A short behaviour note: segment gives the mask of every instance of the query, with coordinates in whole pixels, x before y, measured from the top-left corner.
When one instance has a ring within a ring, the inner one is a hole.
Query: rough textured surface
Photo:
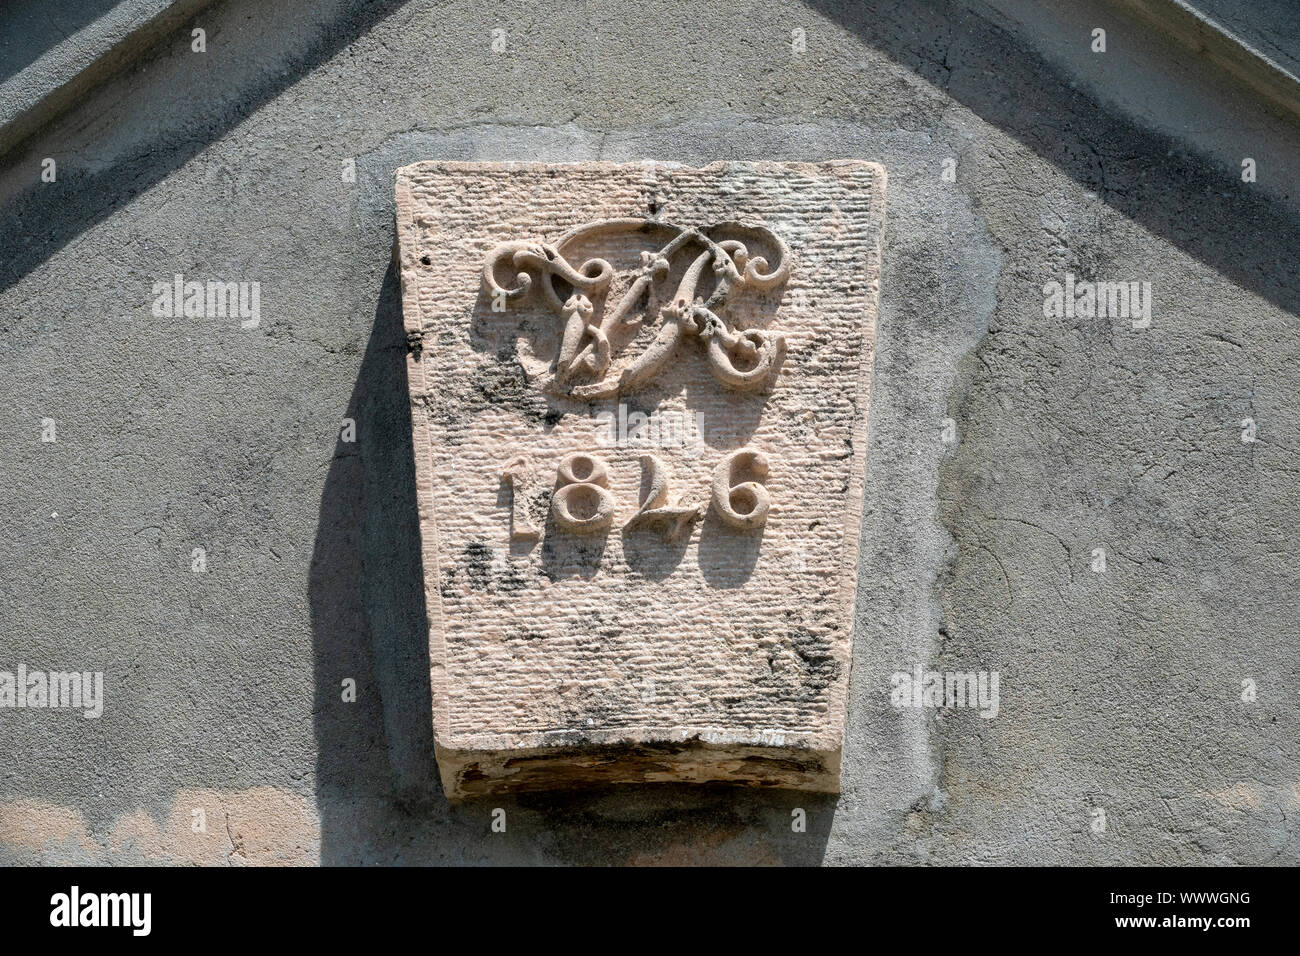
[[[1186,5],[1222,26],[1294,75],[1300,76],[1300,18],[1293,3],[1288,0],[1253,0],[1249,3],[1242,3],[1231,0],[1184,0]]]
[[[417,490],[420,505],[438,762],[448,796],[614,783],[721,781],[837,792],[848,679],[884,197],[884,170],[867,162],[822,164],[716,163],[701,170],[662,164],[420,164],[397,171],[396,204],[409,364]],[[631,523],[642,499],[657,507],[679,498],[681,523]],[[514,460],[513,488],[503,495],[501,472]],[[590,300],[562,277],[581,284],[590,275]],[[522,296],[506,299],[519,269]],[[664,501],[649,501],[655,478]]]
[[[0,663],[105,669],[105,716],[0,711],[0,802],[29,808],[0,822],[0,860],[128,860],[113,832],[145,814],[164,832],[184,794],[275,790],[308,813],[307,857],[331,863],[1300,862],[1300,721],[1297,717],[1300,427],[1298,130],[1103,3],[987,5],[939,0],[544,4],[289,2],[246,0],[209,9],[207,58],[196,62],[187,33],[0,162],[0,501]],[[495,834],[484,806],[447,807],[433,766],[427,642],[398,279],[392,264],[394,170],[420,160],[812,160],[869,157],[890,170],[850,702],[839,798],[734,789],[501,797],[509,828]],[[1063,272],[1152,281],[1157,308],[1145,337],[1124,322],[1044,318],[1041,286]],[[1000,716],[891,707],[891,673],[936,661],[1003,673]],[[150,284],[174,274],[262,282],[262,324],[151,316]],[[278,823],[257,838],[290,855],[301,831]],[[1090,571],[1091,550],[1118,547],[1105,575]],[[39,182],[44,156],[60,157],[58,185]],[[1109,52],[1092,54],[1088,31],[1108,27]],[[41,443],[41,418],[58,420],[59,443]],[[197,545],[209,549],[206,575],[189,569]],[[1242,156],[1258,161],[1258,182],[1241,182]],[[340,701],[343,678],[357,679],[357,703]],[[1244,417],[1258,422],[1257,443],[1240,441]],[[791,832],[791,810],[807,810],[807,832]],[[355,420],[356,442],[339,440],[342,418]],[[492,53],[492,29],[506,30],[507,51]],[[955,421],[958,442],[942,443],[943,418]],[[792,53],[793,29],[806,31],[807,52]],[[343,160],[356,160],[356,183],[341,180]]]
[[[41,126],[53,120],[95,86],[126,66],[153,42],[179,29],[186,19],[201,10],[211,0],[84,0],[80,3],[52,4],[39,0],[11,0],[0,12],[0,152],[5,152]]]

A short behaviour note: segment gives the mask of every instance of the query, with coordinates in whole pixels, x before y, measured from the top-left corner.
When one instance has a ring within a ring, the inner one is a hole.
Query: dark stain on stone
[[[502,779],[509,779],[509,791],[518,794],[559,789],[573,791],[597,789],[620,783],[646,783],[651,775],[670,775],[680,766],[675,758],[708,749],[698,738],[677,742],[653,742],[618,744],[587,744],[576,739],[564,746],[574,748],[560,759],[557,748],[506,758],[497,770],[482,771],[479,764],[472,764],[458,774],[468,797],[481,796],[492,792]],[[780,787],[783,782],[770,776],[774,772],[796,778],[823,775],[828,771],[821,757],[810,750],[806,756],[786,750],[776,755],[752,754],[740,756],[734,772],[727,781],[691,784],[691,790],[697,794],[701,788],[742,786],[768,789]],[[661,787],[669,782],[655,783]]]
[[[804,666],[805,672],[803,680],[803,697],[817,697],[838,678],[840,671],[840,663],[833,657],[831,643],[827,637],[814,633],[804,626],[797,626],[789,632],[790,645]]]
[[[532,515],[548,515],[551,507],[551,498],[553,493],[551,489],[544,487],[539,487],[533,491],[529,498],[530,510]]]
[[[417,330],[409,330],[406,335],[406,347],[408,352],[417,363],[421,360],[423,348],[423,335],[421,331]]]
[[[518,357],[516,343],[512,338],[503,344],[495,344],[483,336],[471,333],[471,342],[474,352],[491,354],[492,360],[474,363],[467,380],[459,375],[443,376],[444,380],[439,382],[436,397],[430,397],[429,404],[431,417],[442,426],[452,429],[465,427],[468,419],[480,412],[505,406],[516,409],[531,423],[543,423],[549,411],[547,400],[529,379]]]
[[[520,572],[519,561],[506,560],[503,568],[496,565],[492,549],[482,542],[472,542],[464,548],[463,555],[470,588],[475,591],[509,594],[525,589],[528,583]],[[447,592],[451,583],[450,576],[455,573],[453,567],[443,588],[443,596],[450,596]]]
[[[463,551],[470,588],[477,591],[486,591],[491,589],[492,579],[491,570],[492,554],[491,549],[482,542],[470,542]]]
[[[496,366],[481,367],[472,372],[473,399],[465,411],[472,413],[502,406],[516,407],[526,419],[543,424],[548,413],[547,403],[538,391],[529,383],[522,365],[516,361],[508,361]]]
[[[504,571],[496,583],[496,589],[503,593],[513,593],[527,588],[527,582],[520,572],[519,562],[507,560]]]
[[[748,765],[757,766],[794,773],[820,773],[824,768],[822,762],[816,758],[799,759],[792,757],[779,757],[760,755],[750,755],[743,758],[742,762]],[[775,786],[777,781],[769,781]]]

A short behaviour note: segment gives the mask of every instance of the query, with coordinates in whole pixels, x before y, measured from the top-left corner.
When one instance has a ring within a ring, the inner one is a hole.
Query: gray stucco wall
[[[0,862],[117,861],[292,862],[1300,863],[1300,723],[1296,716],[1300,476],[1300,277],[1295,124],[1106,4],[848,3],[454,4],[230,1],[213,6],[0,162],[0,415],[8,455],[0,471],[0,668],[103,670],[107,701],[98,721],[66,712],[0,710]],[[392,171],[416,159],[825,159],[876,159],[889,169],[888,213],[849,726],[841,797],[667,788],[446,806],[433,772],[425,632],[392,221]],[[889,675],[917,666],[1000,673],[1000,714],[892,708]],[[1065,277],[1152,283],[1151,327],[1111,318],[1044,318],[1042,285]],[[260,283],[261,322],[154,317],[151,286],[174,276]],[[1108,28],[1107,53],[1089,50],[1094,25]],[[206,30],[207,52],[191,53],[190,25]],[[1241,181],[1240,158],[1256,159],[1258,181]],[[492,807],[506,809],[507,832],[490,831]],[[794,807],[807,809],[807,833],[791,832]],[[343,419],[356,420],[357,442],[338,441]],[[346,677],[358,681],[357,703],[339,699]],[[41,182],[43,158],[57,160],[57,181]],[[207,572],[191,571],[193,548],[206,551]]]

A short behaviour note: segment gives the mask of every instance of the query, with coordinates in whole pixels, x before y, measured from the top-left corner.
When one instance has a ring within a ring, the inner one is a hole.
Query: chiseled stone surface
[[[848,680],[885,187],[883,168],[858,160],[818,163],[721,162],[698,169],[666,164],[420,163],[397,171],[396,200],[427,605],[437,758],[448,797],[626,782],[714,781],[836,792]]]

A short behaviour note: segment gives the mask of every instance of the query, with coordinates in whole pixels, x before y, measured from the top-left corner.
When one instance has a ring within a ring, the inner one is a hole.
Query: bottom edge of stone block
[[[840,792],[840,751],[763,745],[712,744],[696,739],[670,742],[634,742],[501,750],[459,749],[434,745],[446,798],[456,801],[499,794],[590,789],[627,785],[672,784],[711,784],[830,793]]]

